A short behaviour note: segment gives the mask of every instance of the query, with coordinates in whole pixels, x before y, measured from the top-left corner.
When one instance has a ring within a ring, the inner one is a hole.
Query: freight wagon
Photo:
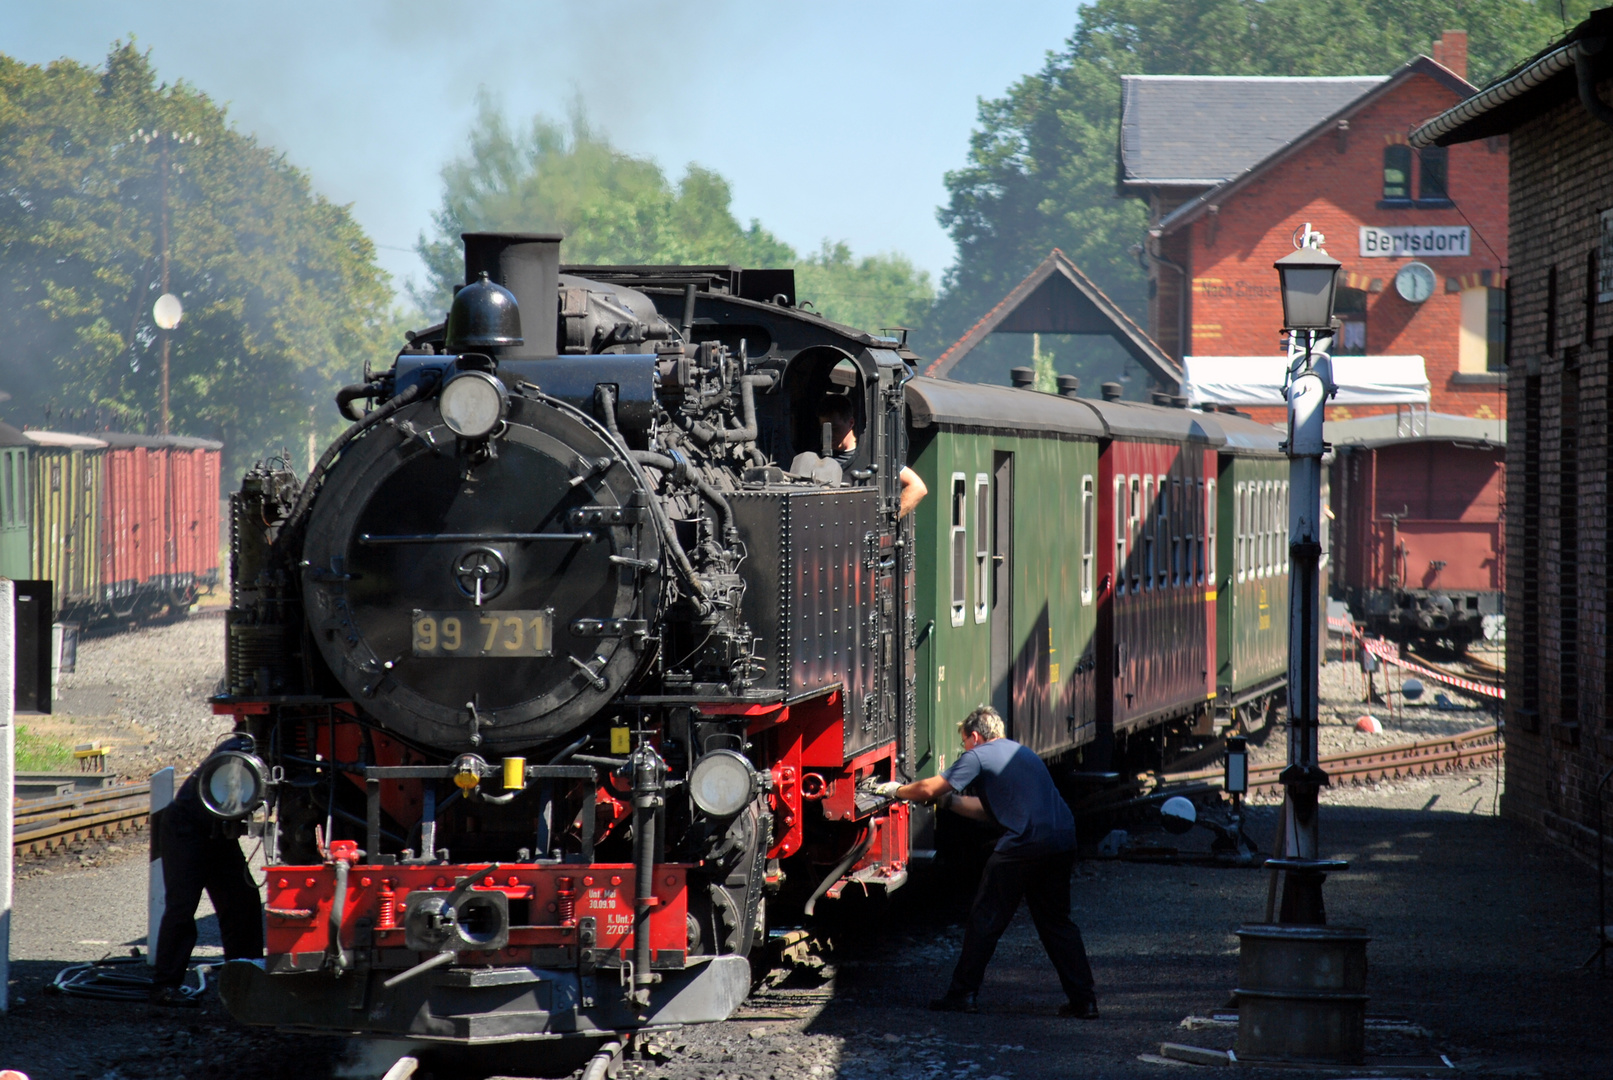
[[[1504,585],[1501,514],[1505,473],[1505,421],[1433,413],[1414,432],[1403,431],[1395,416],[1375,417],[1327,424],[1327,439],[1335,445],[1331,503],[1335,517],[1333,592],[1370,631],[1399,642],[1439,643],[1461,653],[1501,617]]]
[[[109,433],[89,435],[44,431],[21,431],[0,423],[0,575],[20,579],[51,579],[59,617],[83,622],[183,614],[199,595],[219,582],[220,548],[219,504],[222,443],[180,436],[159,437]]]

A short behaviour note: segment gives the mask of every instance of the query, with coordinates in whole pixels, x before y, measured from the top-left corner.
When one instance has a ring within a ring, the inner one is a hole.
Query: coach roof
[[[915,427],[966,427],[1029,434],[1039,430],[1099,439],[1105,436],[1106,430],[1082,400],[1029,390],[924,377],[913,378],[907,385],[907,398],[912,422]]]

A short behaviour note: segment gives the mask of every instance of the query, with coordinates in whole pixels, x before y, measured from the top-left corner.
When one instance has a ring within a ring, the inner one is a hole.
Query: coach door
[[[991,513],[991,587],[989,616],[991,635],[990,671],[993,706],[1003,718],[1010,735],[1014,734],[1013,696],[1012,601],[1013,561],[1013,453],[994,452]]]

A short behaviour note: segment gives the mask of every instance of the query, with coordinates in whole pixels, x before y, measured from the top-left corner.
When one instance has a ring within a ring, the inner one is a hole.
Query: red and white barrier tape
[[[1453,676],[1400,657],[1397,646],[1385,640],[1365,638],[1353,623],[1344,619],[1328,617],[1329,629],[1350,634],[1358,639],[1365,650],[1381,660],[1467,692],[1497,699],[1505,699],[1505,689],[1489,684]]]

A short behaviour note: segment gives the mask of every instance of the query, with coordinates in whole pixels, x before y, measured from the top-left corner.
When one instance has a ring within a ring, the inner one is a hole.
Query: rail
[[[1496,761],[1503,749],[1503,740],[1498,725],[1490,725],[1449,736],[1420,740],[1388,747],[1322,756],[1318,762],[1334,784],[1344,780],[1356,784],[1444,773]],[[1288,764],[1279,761],[1249,766],[1248,786],[1250,793],[1281,788],[1280,775]],[[1168,774],[1171,785],[1198,781],[1214,783],[1222,778],[1223,768],[1215,767],[1188,773]]]
[[[73,842],[99,836],[109,836],[146,825],[150,811],[150,783],[136,783],[47,799],[20,800],[15,803],[12,843],[14,854],[44,853]]]

